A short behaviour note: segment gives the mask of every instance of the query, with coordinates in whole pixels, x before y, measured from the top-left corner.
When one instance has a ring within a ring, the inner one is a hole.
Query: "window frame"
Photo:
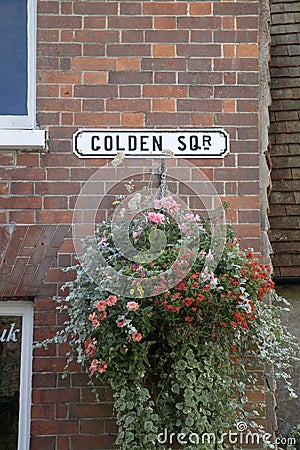
[[[5,316],[22,316],[22,334],[21,351],[20,374],[20,387],[19,410],[18,433],[18,450],[29,450],[30,440],[31,397],[32,389],[32,383],[33,333],[33,320],[34,308],[32,302],[18,301],[4,301],[0,303],[0,315]]]
[[[36,43],[37,21],[37,0],[27,0],[27,105],[28,115],[0,115],[0,129],[34,129],[35,125],[35,120],[36,110],[35,106],[36,100]]]

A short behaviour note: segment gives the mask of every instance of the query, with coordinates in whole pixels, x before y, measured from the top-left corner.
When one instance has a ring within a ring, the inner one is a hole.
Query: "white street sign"
[[[223,158],[229,151],[229,135],[224,129],[216,128],[209,128],[205,129],[168,129],[99,129],[80,129],[73,135],[73,152],[80,158],[114,158],[118,152],[124,152],[126,157],[161,157],[172,151],[175,157],[192,158]]]

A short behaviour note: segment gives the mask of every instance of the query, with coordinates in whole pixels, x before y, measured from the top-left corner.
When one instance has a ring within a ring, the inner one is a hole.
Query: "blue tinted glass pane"
[[[27,32],[27,0],[0,0],[0,115],[27,115]]]

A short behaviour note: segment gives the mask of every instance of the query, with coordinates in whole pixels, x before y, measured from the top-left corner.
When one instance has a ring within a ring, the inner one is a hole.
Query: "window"
[[[0,147],[7,148],[17,146],[24,147],[28,146],[43,147],[45,142],[45,130],[35,130],[35,86],[36,70],[35,66],[36,56],[36,0],[0,0],[1,11],[0,18],[0,129]]]
[[[1,302],[0,305],[0,450],[29,450],[30,430],[31,384],[32,348],[33,314],[33,305],[28,302]]]

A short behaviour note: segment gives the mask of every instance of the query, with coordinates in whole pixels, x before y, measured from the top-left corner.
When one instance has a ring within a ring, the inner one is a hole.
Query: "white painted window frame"
[[[0,149],[28,148],[37,149],[44,149],[46,144],[46,131],[42,130],[36,129],[36,45],[37,23],[37,0],[27,0],[27,8],[28,18],[27,25],[28,51],[27,58],[28,56],[27,98],[28,114],[17,116],[14,115],[0,116]]]
[[[34,310],[32,302],[12,301],[6,301],[4,302],[0,302],[0,315],[15,316],[22,316],[22,331],[21,354],[20,377],[20,388],[19,411],[18,445],[18,450],[29,450],[30,440],[30,419],[31,403],[32,381],[32,359],[33,337],[33,316]]]

